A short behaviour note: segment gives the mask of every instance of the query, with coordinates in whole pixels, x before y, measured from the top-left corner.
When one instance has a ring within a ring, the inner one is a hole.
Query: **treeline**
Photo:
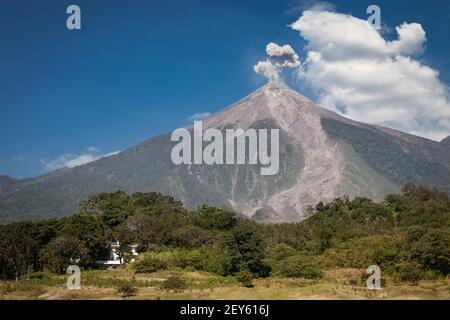
[[[303,222],[292,224],[265,225],[260,227],[269,248],[275,248],[273,252],[288,252],[279,256],[291,258],[278,258],[283,264],[287,262],[295,267],[301,261],[308,261],[322,269],[337,268],[359,268],[365,271],[368,266],[376,264],[381,267],[383,273],[401,281],[416,282],[421,279],[430,279],[442,276],[447,276],[450,272],[450,200],[446,193],[413,184],[406,184],[402,190],[402,194],[387,195],[382,203],[375,203],[366,198],[357,198],[351,201],[346,198],[338,199],[328,204],[320,203],[312,210],[314,214]],[[273,253],[276,261],[277,254]]]
[[[402,194],[390,195],[380,204],[365,198],[339,198],[328,204],[320,203],[310,210],[311,216],[303,222],[287,224],[260,225],[221,209],[205,207],[192,211],[188,210],[179,202],[156,193],[137,193],[130,195],[120,192],[93,195],[81,204],[77,213],[64,219],[33,222],[23,222],[0,226],[0,275],[2,279],[16,279],[34,272],[46,270],[57,273],[64,273],[68,265],[76,264],[85,269],[95,267],[95,261],[103,259],[108,255],[110,241],[120,241],[118,255],[125,261],[131,258],[131,243],[139,244],[138,250],[143,253],[132,266],[136,272],[149,272],[176,267],[203,270],[222,275],[235,275],[247,282],[253,277],[265,277],[270,275],[292,277],[319,278],[326,269],[338,267],[360,268],[364,269],[373,264],[379,265],[385,273],[402,281],[416,282],[420,279],[447,276],[450,272],[450,201],[447,194],[434,189],[408,184],[402,189]]]

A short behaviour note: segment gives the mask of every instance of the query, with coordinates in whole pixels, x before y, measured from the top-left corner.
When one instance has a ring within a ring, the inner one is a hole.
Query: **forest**
[[[107,255],[110,241],[119,241],[118,253],[125,262],[131,259],[131,244],[138,244],[139,257],[127,266],[136,274],[176,269],[203,271],[222,276],[234,276],[243,286],[251,287],[254,279],[273,277],[320,279],[326,270],[337,268],[356,268],[364,270],[371,265],[378,265],[383,273],[396,281],[413,284],[423,279],[435,279],[444,278],[450,274],[450,199],[446,193],[415,184],[408,184],[403,187],[401,194],[386,195],[384,202],[376,203],[366,198],[338,198],[330,203],[320,203],[308,209],[309,217],[299,223],[259,224],[227,210],[205,206],[191,211],[173,198],[156,193],[137,193],[130,195],[120,191],[93,195],[81,203],[76,213],[65,218],[40,221],[14,223],[0,226],[0,279],[11,281],[20,280],[41,272],[64,274],[68,266],[76,263],[83,271],[96,269],[95,261]]]

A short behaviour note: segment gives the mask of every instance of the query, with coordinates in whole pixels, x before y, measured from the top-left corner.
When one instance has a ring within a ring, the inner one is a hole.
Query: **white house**
[[[131,260],[127,261],[121,260],[119,255],[118,252],[119,247],[120,249],[120,245],[119,241],[115,242],[110,243],[110,247],[107,259],[105,260],[97,260],[96,263],[97,265],[107,267],[116,267],[127,263],[128,262],[133,262],[138,255],[137,248],[138,248],[138,244],[132,244],[130,245],[132,257]]]

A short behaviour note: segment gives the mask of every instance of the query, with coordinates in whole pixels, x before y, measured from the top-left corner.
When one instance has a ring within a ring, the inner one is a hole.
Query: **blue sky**
[[[94,157],[119,150],[123,150],[148,138],[188,124],[188,118],[196,113],[215,112],[246,95],[265,83],[265,79],[253,72],[253,66],[257,61],[265,58],[265,45],[271,41],[281,44],[290,43],[303,61],[306,41],[287,25],[296,21],[311,1],[124,1],[0,0],[0,173],[19,178],[42,174],[53,160],[86,153]],[[441,82],[450,85],[449,35],[450,31],[450,6],[448,1],[391,1],[333,1],[336,11],[364,19],[368,16],[365,12],[368,5],[375,3],[381,7],[383,23],[393,28],[406,21],[420,23],[427,34],[426,52],[419,59],[438,72]],[[66,7],[71,4],[78,4],[82,11],[82,30],[70,31],[66,28]],[[314,92],[303,88],[288,77],[286,82],[314,100]],[[397,36],[387,33],[386,38]]]

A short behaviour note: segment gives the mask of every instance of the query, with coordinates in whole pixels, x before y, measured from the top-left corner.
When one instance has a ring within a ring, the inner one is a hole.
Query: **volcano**
[[[176,165],[171,162],[171,151],[174,145],[168,134],[149,139],[140,144],[120,153],[77,167],[59,170],[35,178],[16,180],[4,177],[0,182],[0,220],[4,222],[65,216],[75,211],[79,203],[91,194],[121,190],[128,193],[141,192],[158,192],[171,195],[191,208],[207,205],[229,208],[262,223],[294,222],[304,219],[308,214],[310,207],[318,203],[331,201],[337,197],[366,197],[380,201],[386,194],[398,192],[404,183],[413,182],[436,187],[450,194],[450,155],[449,138],[437,142],[391,129],[357,122],[315,105],[296,91],[281,83],[269,83],[227,108],[203,120],[203,129],[214,128],[224,131],[228,128],[279,128],[279,173],[272,176],[261,176],[258,165],[207,165],[203,164]]]

